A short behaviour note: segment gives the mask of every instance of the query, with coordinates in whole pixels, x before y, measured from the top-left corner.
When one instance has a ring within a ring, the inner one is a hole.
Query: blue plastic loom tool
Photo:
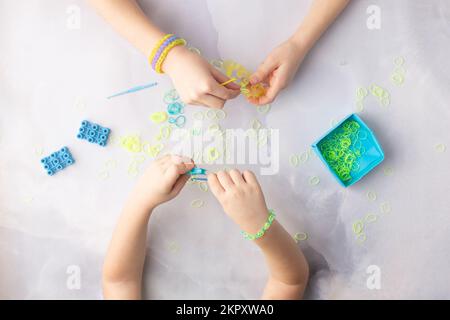
[[[109,99],[119,96],[127,94],[132,93],[149,88],[156,86],[158,83],[156,82],[154,82],[149,84],[137,86],[124,91],[110,96],[106,98]]]
[[[195,167],[189,171],[188,174],[193,175],[205,175],[207,170],[202,168]]]

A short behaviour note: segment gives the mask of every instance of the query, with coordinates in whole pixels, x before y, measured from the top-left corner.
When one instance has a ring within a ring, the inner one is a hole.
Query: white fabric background
[[[448,131],[450,116],[450,3],[444,0],[422,1],[355,0],[309,55],[291,86],[280,95],[267,116],[260,115],[241,98],[226,105],[228,117],[222,124],[223,128],[248,127],[250,120],[256,117],[266,126],[280,129],[280,171],[277,175],[260,177],[268,204],[277,211],[279,219],[291,233],[306,232],[310,237],[300,245],[311,263],[311,278],[307,298],[450,298],[449,251],[450,201],[450,149],[440,154],[434,149],[437,143],[450,144]],[[170,81],[151,72],[144,57],[117,35],[82,1],[0,0],[0,298],[82,298],[101,299],[101,266],[108,243],[122,205],[135,180],[126,174],[131,155],[116,146],[100,147],[75,139],[81,119],[89,119],[111,128],[115,137],[136,132],[150,139],[157,131],[148,119],[148,115],[165,107],[161,97],[171,86]],[[267,272],[260,251],[240,237],[238,228],[224,215],[213,197],[189,185],[177,199],[157,209],[151,219],[145,273],[145,298],[257,298],[262,290]],[[147,12],[159,25],[184,37],[208,58],[233,59],[254,70],[272,48],[290,35],[305,13],[310,1],[216,1],[163,1],[142,1]],[[289,155],[307,151],[311,143],[329,128],[331,119],[339,119],[355,111],[355,90],[374,83],[384,86],[391,94],[391,106],[381,108],[372,96],[367,97],[362,117],[376,133],[386,155],[384,163],[358,183],[346,190],[339,186],[316,157],[294,169],[289,164]],[[47,177],[34,150],[43,147],[45,155],[65,145],[69,146],[77,163],[52,177]],[[379,214],[379,220],[365,227],[367,239],[361,246],[355,240],[351,224],[370,212]],[[157,80],[158,87],[109,101],[105,97],[127,87]],[[398,88],[389,81],[397,55],[405,57],[406,81]],[[367,290],[365,269],[373,263],[381,268],[381,290]],[[381,7],[381,30],[368,30],[366,9],[371,3]],[[82,279],[80,290],[67,290],[67,270],[69,265],[80,266]],[[66,27],[68,5],[81,7],[81,30],[71,30]],[[115,159],[119,164],[104,181],[97,176],[107,159]],[[189,204],[195,198],[205,199],[206,206],[194,210]],[[392,206],[391,214],[381,214],[380,206],[385,201]],[[314,174],[322,179],[317,187],[310,186],[308,180]],[[377,193],[377,200],[371,203],[366,195],[369,190]],[[188,126],[193,111],[200,107],[189,107]],[[387,177],[383,172],[389,166],[394,173]],[[179,249],[175,253],[168,248],[175,243]]]

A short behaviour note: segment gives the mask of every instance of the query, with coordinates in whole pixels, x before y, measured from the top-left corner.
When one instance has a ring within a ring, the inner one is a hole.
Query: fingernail
[[[252,76],[250,79],[250,83],[253,85],[259,82],[258,78],[256,77],[258,76]]]

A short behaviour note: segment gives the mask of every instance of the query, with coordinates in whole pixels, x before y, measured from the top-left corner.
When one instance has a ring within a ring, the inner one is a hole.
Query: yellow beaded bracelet
[[[159,40],[152,50],[152,51],[149,57],[149,62],[151,66],[152,64],[152,62],[157,52],[163,43],[168,39],[174,35],[172,34],[168,34],[163,37],[163,38]]]
[[[175,47],[175,46],[184,45],[186,44],[186,40],[182,39],[179,38],[174,41],[170,43],[167,47],[165,47],[158,60],[156,64],[155,69],[156,72],[161,74],[164,73],[162,69],[162,65],[171,49]]]

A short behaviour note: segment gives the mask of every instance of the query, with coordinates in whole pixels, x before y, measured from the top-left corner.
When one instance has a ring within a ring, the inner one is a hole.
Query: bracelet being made
[[[241,231],[242,234],[245,239],[250,240],[255,240],[261,238],[270,227],[275,219],[275,213],[271,208],[269,211],[269,215],[267,220],[261,229],[255,234],[250,234],[244,231]]]
[[[159,73],[163,73],[162,69],[162,65],[168,54],[170,50],[176,46],[181,45],[185,45],[186,41],[172,34],[167,34],[160,40],[158,42],[153,49],[149,57],[149,62],[154,70]]]

